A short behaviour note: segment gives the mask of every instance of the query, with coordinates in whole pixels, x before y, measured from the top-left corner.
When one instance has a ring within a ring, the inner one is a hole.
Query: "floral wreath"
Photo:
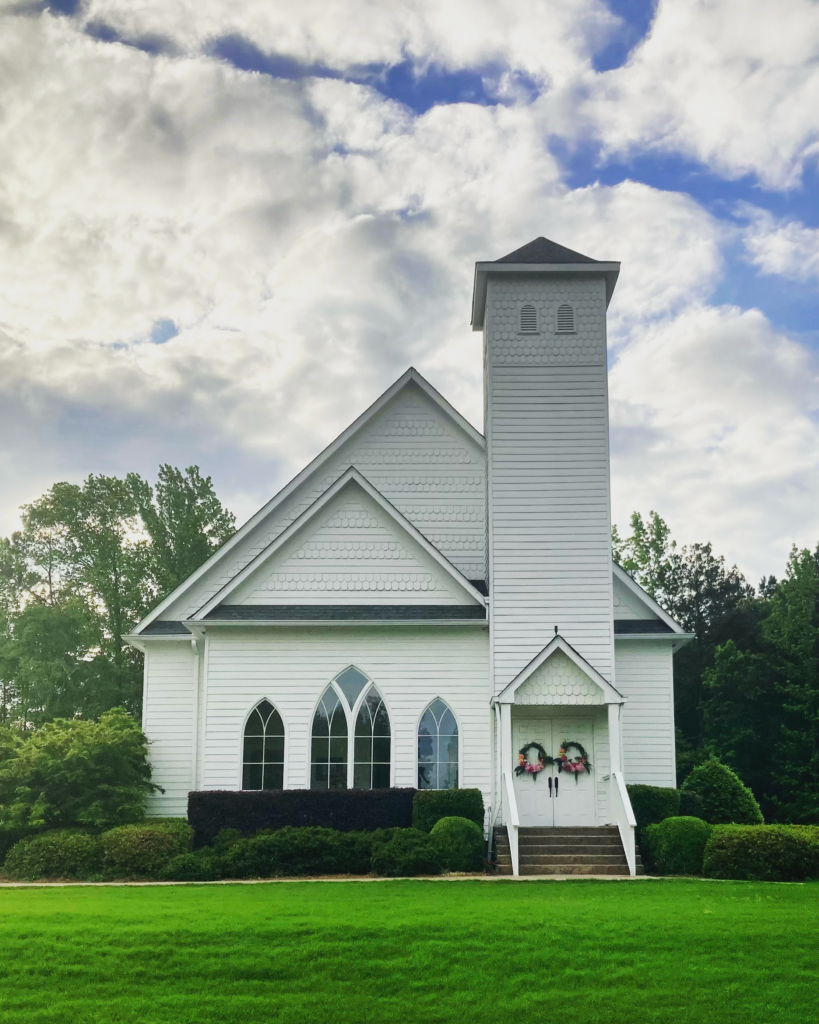
[[[518,757],[518,764],[515,770],[515,776],[522,776],[528,774],[536,781],[538,774],[543,771],[546,766],[556,763],[555,759],[547,754],[543,746],[536,742],[531,742],[523,747],[519,752]],[[527,756],[529,751],[533,749],[537,751],[538,757],[537,763],[531,763]]]
[[[583,746],[575,741],[564,741],[555,760],[559,772],[565,772],[574,775],[576,783],[580,773],[584,772],[591,773],[592,769],[588,754]],[[567,752],[572,747],[578,752],[578,756],[570,758]]]

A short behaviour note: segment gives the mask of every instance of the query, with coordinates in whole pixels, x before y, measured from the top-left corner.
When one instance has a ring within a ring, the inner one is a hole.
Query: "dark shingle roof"
[[[486,619],[486,609],[477,605],[412,605],[408,606],[390,605],[260,605],[238,605],[232,606],[222,605],[207,614],[206,619],[225,622],[253,620],[258,621],[349,620],[367,621],[424,620],[463,620]]]
[[[531,241],[518,249],[493,262],[499,263],[544,264],[567,264],[588,263],[592,264],[601,262],[576,252],[546,238],[541,236]]]
[[[661,633],[669,633],[673,632],[672,628],[664,622],[658,619],[650,620],[620,620],[614,619],[614,635]]]
[[[190,635],[190,631],[186,628],[182,622],[176,621],[168,621],[156,620],[151,623],[143,630],[141,635]]]

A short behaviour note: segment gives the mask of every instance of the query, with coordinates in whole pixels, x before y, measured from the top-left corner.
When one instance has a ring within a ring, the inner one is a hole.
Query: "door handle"
[[[549,776],[548,779],[548,785],[550,796],[551,797],[552,796],[553,780],[551,776]]]
[[[559,777],[555,777],[554,782],[554,793],[556,799],[558,795],[558,793]]]

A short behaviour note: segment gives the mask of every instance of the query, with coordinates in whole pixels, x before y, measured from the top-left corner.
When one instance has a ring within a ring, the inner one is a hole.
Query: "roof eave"
[[[490,274],[533,273],[603,275],[606,285],[606,307],[610,303],[620,271],[620,262],[580,263],[575,264],[563,263],[546,264],[542,263],[518,263],[476,262],[473,291],[472,316],[472,331],[482,330],[484,325],[487,280]]]

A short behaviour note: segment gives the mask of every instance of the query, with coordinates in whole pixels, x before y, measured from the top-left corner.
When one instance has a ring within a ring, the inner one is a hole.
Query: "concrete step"
[[[520,863],[559,864],[586,864],[590,863],[611,864],[628,864],[623,852],[611,855],[589,854],[560,855],[546,856],[529,854],[525,852],[520,852]]]
[[[604,853],[614,850],[622,850],[621,841],[589,842],[576,841],[570,842],[542,841],[536,838],[532,839],[520,839],[519,844],[520,849],[535,850],[544,852],[565,853],[592,851],[597,851]]]

